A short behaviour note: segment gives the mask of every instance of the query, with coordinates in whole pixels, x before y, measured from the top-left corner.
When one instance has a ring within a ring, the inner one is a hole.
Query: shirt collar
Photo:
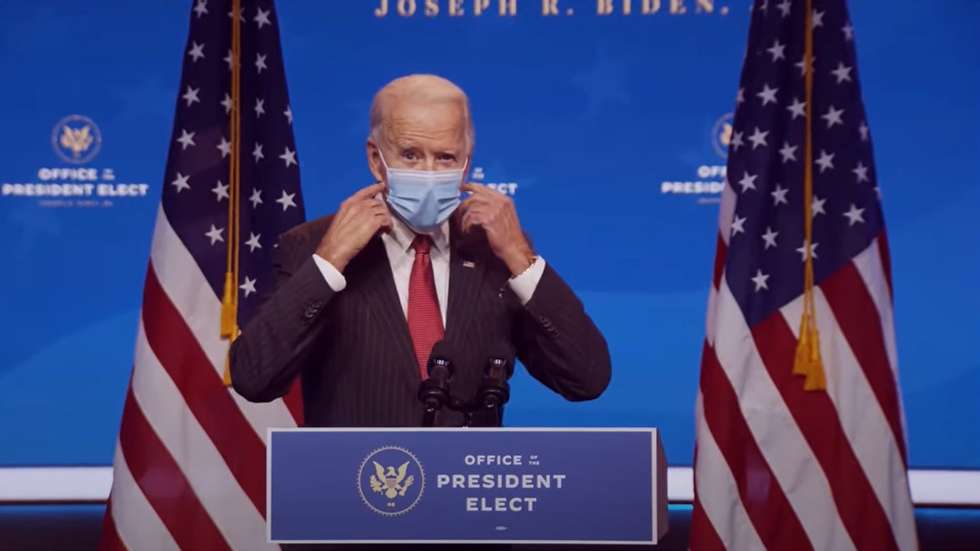
[[[392,214],[392,227],[389,233],[398,245],[401,250],[408,251],[410,248],[417,234],[401,220],[396,215]],[[442,252],[447,251],[449,246],[449,221],[447,220],[440,225],[437,229],[431,232],[425,232],[425,234],[430,236],[436,249]]]

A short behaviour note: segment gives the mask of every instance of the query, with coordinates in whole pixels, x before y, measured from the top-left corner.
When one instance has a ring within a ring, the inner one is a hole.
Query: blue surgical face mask
[[[424,233],[433,231],[446,221],[460,204],[460,188],[466,168],[448,170],[430,171],[390,168],[381,155],[381,159],[386,171],[388,189],[387,202],[396,215],[417,233]]]

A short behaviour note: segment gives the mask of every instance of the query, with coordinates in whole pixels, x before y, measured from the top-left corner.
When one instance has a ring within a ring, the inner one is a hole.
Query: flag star
[[[844,110],[842,109],[835,109],[832,104],[829,108],[827,113],[820,117],[827,121],[827,127],[828,129],[832,127],[836,124],[843,124],[842,117]]]
[[[769,227],[767,227],[766,232],[762,236],[764,243],[764,249],[777,246],[776,239],[779,233],[774,231]]]
[[[226,93],[223,100],[222,100],[221,104],[224,108],[226,114],[230,113],[231,108],[233,103],[231,97]]]
[[[767,12],[768,6],[768,0],[762,0],[760,1],[759,10],[764,13]]]
[[[859,161],[856,167],[852,171],[857,178],[858,183],[863,182],[869,181],[868,172],[869,167],[863,165],[863,162]]]
[[[865,221],[863,217],[864,208],[858,209],[855,204],[852,203],[850,209],[842,215],[847,218],[849,222],[849,226],[853,226],[857,222],[864,223]]]
[[[821,150],[820,156],[815,162],[815,164],[819,165],[821,174],[826,171],[834,168],[833,161],[835,154],[831,154],[826,152],[825,150]]]
[[[854,29],[850,22],[849,22],[841,29],[847,41],[853,41],[853,33]]]
[[[262,144],[256,142],[254,146],[252,154],[256,163],[260,160],[264,158],[263,148]]]
[[[744,145],[742,138],[743,132],[734,132],[730,143],[732,150],[737,152],[738,148]]]
[[[768,136],[769,131],[762,132],[758,127],[756,127],[753,134],[749,136],[749,141],[752,142],[753,150],[760,146],[767,146],[766,138],[767,134]]]
[[[777,91],[778,93],[778,88],[770,88],[768,84],[765,84],[763,90],[756,94],[761,100],[763,107],[769,103],[777,103],[776,96]]]
[[[814,242],[809,248],[809,252],[813,259],[817,259],[818,257],[816,250],[819,244]],[[807,248],[805,243],[799,248],[795,250],[801,254],[802,258],[801,260],[805,262],[807,254]]]
[[[782,162],[785,163],[789,161],[795,161],[796,159],[795,153],[798,147],[799,146],[791,146],[788,142],[784,142],[783,147],[778,151],[782,157]]]
[[[755,185],[755,181],[759,175],[752,175],[747,172],[745,172],[742,179],[737,183],[742,186],[742,191],[743,193],[750,189],[757,189]]]
[[[785,59],[785,51],[786,45],[780,43],[778,38],[771,47],[766,50],[772,57],[772,61],[774,62],[781,59]]]
[[[760,268],[755,275],[751,280],[755,285],[755,293],[763,289],[768,290],[767,281],[770,276],[769,274],[763,274]]]
[[[783,18],[788,17],[790,13],[791,5],[790,0],[784,0],[775,7],[780,11]]]
[[[221,152],[223,158],[230,154],[230,142],[226,141],[228,140],[222,136],[221,142],[217,147]]]
[[[244,243],[250,248],[250,252],[254,252],[255,248],[263,248],[259,241],[261,234],[256,235],[250,231],[250,238]]]
[[[815,195],[814,195],[812,200],[811,209],[813,218],[820,214],[826,214],[824,206],[826,201],[826,197],[822,199]]]
[[[228,64],[228,69],[231,70],[234,59],[233,54],[231,49],[229,49],[227,54],[225,58],[222,59],[226,62],[227,66]]]
[[[255,63],[258,73],[261,74],[262,70],[267,69],[266,60],[267,55],[257,54],[257,57]]]
[[[285,211],[290,207],[295,207],[297,206],[294,201],[295,193],[291,194],[287,194],[284,189],[281,197],[274,202],[276,202],[282,205],[283,211]]]
[[[292,164],[294,165],[298,164],[296,160],[296,152],[290,150],[287,145],[283,154],[277,158],[283,159],[285,164],[287,168]]]
[[[774,202],[773,206],[777,206],[780,204],[788,204],[788,200],[785,198],[788,192],[788,188],[782,188],[778,183],[775,189],[771,192]]]
[[[861,122],[863,123],[859,127],[859,132],[861,136],[862,141],[868,141],[869,135],[869,128],[865,122]]]
[[[188,54],[188,55],[192,57],[194,62],[198,61],[200,59],[205,57],[205,54],[203,52],[204,44],[199,44],[193,41],[192,46]]]
[[[206,8],[207,3],[206,0],[198,0],[193,10],[196,14],[198,18],[199,18],[208,13],[207,6]]]
[[[291,106],[287,106],[286,110],[283,113],[284,115],[287,119],[289,124],[291,125],[293,121],[293,114],[291,110]]]
[[[808,69],[812,67],[816,60],[816,56],[811,56],[811,62],[808,67],[805,61],[805,55],[800,61],[794,64],[800,71],[801,76],[805,76]]]
[[[244,282],[240,287],[244,292],[245,299],[251,294],[256,292],[255,285],[258,280],[250,278],[245,275]]]
[[[806,103],[796,98],[791,105],[787,106],[787,109],[791,112],[792,116],[792,120],[794,120],[798,117],[805,117],[805,109]]]
[[[215,187],[211,191],[216,194],[216,199],[219,203],[223,198],[229,198],[229,185],[224,184],[219,180],[218,180]]]
[[[818,215],[822,214],[826,214],[825,209],[826,198],[821,198],[815,195],[814,195],[812,199],[811,206],[811,217],[815,219]]]
[[[211,224],[209,231],[204,234],[206,237],[210,238],[212,246],[220,241],[224,241],[222,234],[225,228],[218,228]]]
[[[193,138],[194,138],[195,132],[188,132],[182,129],[182,134],[176,141],[182,145],[182,150],[186,150],[187,147],[196,145]]]
[[[823,25],[822,19],[825,13],[814,9],[812,12],[811,20],[812,22],[812,28],[815,29]]]
[[[262,116],[265,112],[264,105],[264,100],[257,98],[256,100],[256,104],[254,108],[257,118]]]
[[[837,84],[841,84],[845,81],[852,82],[851,74],[852,68],[845,65],[841,62],[840,62],[835,70],[830,72],[837,78]]]
[[[177,194],[184,189],[190,189],[189,180],[189,176],[182,175],[180,172],[177,172],[176,178],[171,184],[177,188]]]
[[[245,22],[244,12],[245,12],[244,6],[240,6],[239,17],[239,18],[241,22]],[[227,14],[229,18],[233,18],[233,14],[234,10],[233,8],[232,10],[227,13],[229,14]]]
[[[200,88],[193,88],[188,85],[186,90],[182,97],[186,102],[187,108],[195,102],[200,102],[198,95]]]
[[[261,190],[257,189],[253,189],[252,193],[249,200],[252,204],[253,208],[257,208],[258,205],[263,203],[261,196]]]
[[[743,103],[745,101],[744,94],[744,88],[740,87],[737,94],[736,101],[737,104]]]
[[[271,11],[264,11],[260,8],[257,8],[257,14],[253,20],[258,24],[258,28],[261,30],[264,25],[271,25],[269,18]]]
[[[739,233],[744,233],[744,224],[747,218],[745,217],[740,217],[736,214],[732,223],[731,228],[731,237]]]

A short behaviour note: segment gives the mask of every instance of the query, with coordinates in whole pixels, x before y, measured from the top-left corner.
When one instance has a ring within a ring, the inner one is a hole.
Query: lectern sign
[[[508,542],[655,543],[666,529],[665,466],[657,432],[652,429],[271,429],[269,436],[268,525],[271,542],[429,542]]]

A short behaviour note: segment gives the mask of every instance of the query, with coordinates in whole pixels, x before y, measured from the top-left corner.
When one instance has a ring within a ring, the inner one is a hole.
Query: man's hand
[[[316,254],[329,262],[333,267],[342,272],[350,261],[359,253],[380,228],[391,228],[392,221],[390,213],[384,199],[374,197],[384,189],[384,183],[379,182],[361,189],[344,201],[334,218],[330,227],[322,239],[316,250]]]
[[[465,183],[460,189],[473,194],[461,204],[463,232],[467,232],[472,226],[482,226],[486,232],[490,247],[496,256],[504,262],[515,277],[527,269],[533,261],[534,254],[522,231],[513,202],[508,196],[479,184]]]

